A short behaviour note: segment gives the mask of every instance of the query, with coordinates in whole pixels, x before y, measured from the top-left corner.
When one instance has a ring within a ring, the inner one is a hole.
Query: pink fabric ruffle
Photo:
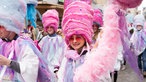
[[[80,58],[80,55],[76,52],[78,51],[73,50],[69,50],[65,53],[65,57],[69,59],[78,60],[76,59]]]

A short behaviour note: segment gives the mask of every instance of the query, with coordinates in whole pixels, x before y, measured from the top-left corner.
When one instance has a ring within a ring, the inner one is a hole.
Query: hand
[[[11,60],[10,60],[4,56],[2,55],[0,55],[0,65],[5,65],[10,66],[10,64]]]

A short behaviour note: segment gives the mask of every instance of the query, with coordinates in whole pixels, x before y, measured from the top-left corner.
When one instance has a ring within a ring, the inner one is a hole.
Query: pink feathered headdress
[[[64,13],[62,23],[63,32],[65,36],[66,43],[68,44],[68,40],[71,35],[75,34],[79,34],[83,35],[83,36],[89,44],[90,43],[91,43],[93,32],[92,28],[93,18],[93,11],[91,6],[85,2],[81,1],[75,1],[73,2],[67,6],[65,10],[64,9]]]
[[[100,24],[101,27],[103,24],[103,22],[102,17],[103,17],[102,13],[99,9],[95,9],[94,12],[93,21]]]
[[[54,9],[50,10],[47,10],[42,16],[42,21],[44,28],[45,32],[47,30],[47,26],[51,26],[54,27],[54,30],[57,31],[59,24],[59,19],[58,12]]]

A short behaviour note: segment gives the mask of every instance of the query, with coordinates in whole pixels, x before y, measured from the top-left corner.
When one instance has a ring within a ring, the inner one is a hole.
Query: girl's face
[[[83,36],[79,35],[72,35],[69,39],[69,43],[72,48],[78,51],[79,49],[80,51],[81,47],[82,49],[85,43],[85,38],[84,40]]]
[[[47,28],[47,32],[50,36],[51,35],[55,33],[54,27],[50,26],[48,26]]]
[[[98,27],[94,24],[92,26],[94,33],[97,32]]]
[[[136,28],[139,32],[143,27],[141,25],[137,25]]]
[[[10,33],[10,31],[8,31],[2,26],[0,26],[0,38],[3,39],[8,38],[8,37]]]

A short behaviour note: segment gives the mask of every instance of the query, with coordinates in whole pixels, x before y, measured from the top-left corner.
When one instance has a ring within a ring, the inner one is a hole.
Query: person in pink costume
[[[65,42],[63,38],[59,35],[56,34],[59,24],[59,16],[58,12],[54,9],[50,10],[47,10],[42,16],[42,21],[44,29],[44,30],[48,35],[42,38],[43,39],[39,42],[40,50],[40,52],[41,50],[43,57],[44,55],[47,60],[48,64],[48,68],[50,68],[52,73],[54,74],[54,79],[56,78],[55,75],[55,74],[58,70],[60,66],[62,59],[64,56],[63,57],[65,46]]]
[[[96,51],[98,50],[94,49],[91,49],[92,38],[93,34],[92,23],[93,25],[93,15],[94,13],[92,7],[85,1],[73,1],[73,2],[67,5],[67,7],[65,7],[62,23],[63,32],[65,36],[65,40],[68,46],[68,50],[66,50],[65,55],[65,56],[62,62],[61,67],[58,72],[58,82],[76,82],[76,80],[81,80],[77,82],[101,82],[99,81],[107,82],[111,82],[111,77],[110,79],[109,70],[113,67],[110,65],[102,63],[105,65],[109,67],[107,70],[108,72],[105,73],[101,76],[96,78],[96,80],[86,80],[87,79],[92,77],[88,74],[89,75],[83,75],[85,80],[82,80],[79,79],[76,77],[79,73],[81,75],[80,71],[78,71],[79,67],[80,69],[85,62],[86,64],[86,60],[89,56],[93,57],[95,55],[99,55],[99,60],[93,62],[92,60],[92,63],[93,65],[98,64],[99,68],[102,69],[102,64],[99,63],[98,62],[104,61],[107,63],[108,61],[111,65],[113,63],[114,57],[116,57],[115,53],[117,46],[114,46],[115,51],[111,51],[111,49],[108,51],[108,47],[103,50],[107,49],[104,53],[105,56],[108,53],[110,54],[107,61],[105,60],[106,58],[101,59],[103,54],[97,54]],[[115,43],[117,44],[119,43],[118,39],[120,38],[116,37],[116,39],[112,40],[115,36],[110,36],[108,34],[108,37],[110,37],[110,39],[106,40],[109,44],[110,41],[115,42],[111,44],[111,45]],[[109,30],[112,34],[117,33],[116,35],[118,36],[118,30],[114,30]],[[83,68],[81,69],[83,70],[87,68],[90,68],[90,64],[89,67]],[[89,69],[91,70],[85,71],[87,72],[91,71],[93,68]],[[104,38],[105,40],[105,35],[104,34]],[[110,45],[105,45],[108,46],[110,47]],[[106,34],[106,39],[107,37],[107,35]],[[77,78],[78,79],[75,79],[73,78]],[[97,62],[97,64],[94,63]],[[103,71],[102,70],[98,70],[101,71]],[[65,3],[67,2],[66,0]],[[99,46],[101,47],[100,44]],[[108,31],[107,29],[106,31]],[[84,74],[83,72],[82,74]],[[111,32],[112,31],[114,32]],[[103,42],[103,39],[102,40]],[[110,53],[113,53],[111,54]],[[87,77],[88,76],[90,77]]]
[[[93,25],[92,26],[94,34],[92,40],[93,38],[93,42],[91,43],[95,44],[96,40],[97,42],[98,35],[101,29],[100,27],[102,27],[103,23],[103,14],[100,9],[94,9],[93,21]]]
[[[51,78],[51,74],[48,68],[47,67],[47,63],[45,59],[37,48],[34,43],[24,31],[25,26],[26,8],[26,1],[24,0],[1,0],[0,7],[0,45],[0,82],[38,82],[36,81],[43,82],[49,82],[51,81],[50,76]],[[31,0],[32,3],[35,0]]]
[[[106,9],[104,15],[104,20],[102,37],[99,39],[99,43],[97,48],[95,49],[90,49],[88,44],[90,44],[92,35],[93,33],[91,29],[93,20],[92,21],[93,12],[92,8],[88,5],[82,2],[82,1],[67,0],[64,2],[70,1],[68,2],[74,1],[65,7],[62,25],[65,37],[66,42],[68,45],[69,49],[65,54],[65,58],[60,69],[58,73],[59,77],[59,82],[112,82],[109,80],[102,79],[107,76],[109,71],[113,71],[114,69],[115,62],[120,48],[122,44],[124,48],[128,50],[124,50],[126,55],[128,55],[126,59],[129,60],[128,62],[137,74],[140,74],[138,75],[141,79],[141,76],[137,67],[135,63],[136,62],[134,57],[130,57],[133,56],[132,52],[130,51],[130,47],[126,42],[129,38],[128,34],[126,21],[125,16],[125,10],[128,8],[132,8],[137,6],[143,1],[141,0],[109,0],[109,4]],[[71,45],[70,41],[75,41],[76,39],[76,46],[80,45],[79,44],[77,39],[77,35],[78,35],[82,36],[85,40],[86,41],[84,46],[82,46],[79,50],[75,48]],[[83,52],[87,51],[85,55],[82,55],[82,51]],[[127,59],[130,58],[132,59]]]
[[[1,0],[0,7],[0,39],[0,61],[0,81],[3,82],[18,82],[16,81],[23,82],[36,82],[37,80],[39,64],[39,60],[36,52],[37,52],[37,48],[31,43],[31,39],[28,38],[21,33],[23,31],[25,24],[26,6],[26,4],[24,0]]]
[[[105,8],[104,15],[103,20],[104,20],[102,37],[100,38],[97,49],[94,50],[96,51],[92,51],[89,55],[87,55],[86,59],[82,65],[75,70],[74,75],[74,82],[101,82],[100,79],[103,76],[108,72],[113,70],[114,64],[115,66],[115,61],[117,57],[119,49],[122,46],[124,50],[124,57],[125,57],[127,61],[137,74],[141,81],[142,81],[142,75],[141,75],[136,62],[136,57],[135,57],[130,49],[129,38],[125,16],[125,12],[127,8],[132,8],[137,6],[143,1],[141,0],[108,0],[108,4],[106,10]]]

